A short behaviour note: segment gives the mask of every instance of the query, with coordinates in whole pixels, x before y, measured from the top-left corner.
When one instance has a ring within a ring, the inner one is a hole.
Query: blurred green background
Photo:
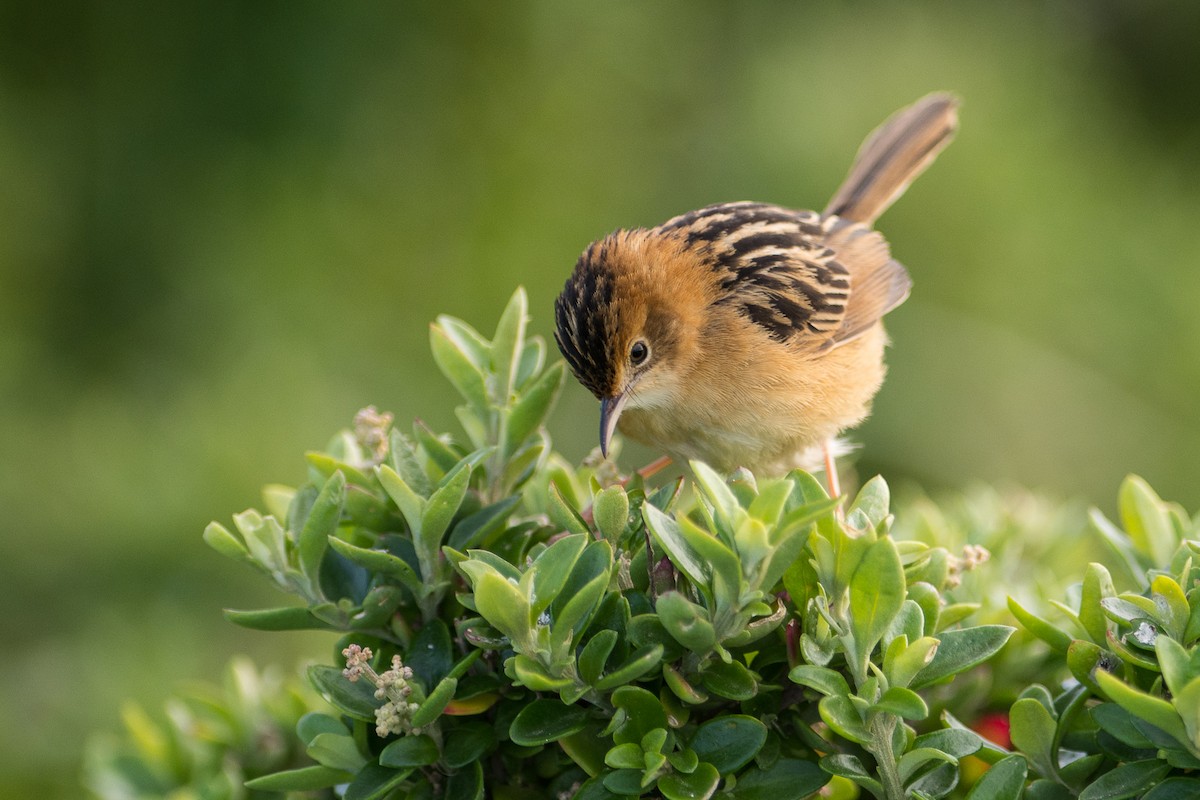
[[[117,728],[122,697],[156,706],[179,679],[215,679],[231,652],[290,666],[305,653],[324,655],[327,640],[243,632],[221,621],[221,606],[258,607],[277,598],[200,542],[205,523],[258,503],[260,484],[303,479],[303,450],[319,447],[367,403],[453,429],[452,396],[427,355],[427,323],[441,311],[490,329],[515,284],[528,287],[537,331],[550,335],[551,303],[582,247],[615,227],[648,225],[709,202],[749,199],[820,209],[843,175],[862,137],[891,111],[936,88],[964,98],[961,137],[880,224],[916,280],[912,300],[891,315],[891,373],[871,421],[858,432],[861,470],[937,490],[980,480],[1025,485],[1109,507],[1121,476],[1136,470],[1167,497],[1200,507],[1200,235],[1200,3],[1179,2],[949,3],[649,2],[342,5],[316,2],[78,5],[0,1],[0,480],[0,625],[0,797],[77,797],[78,754],[89,731]],[[595,443],[596,403],[572,382],[551,425],[561,451],[574,460]]]

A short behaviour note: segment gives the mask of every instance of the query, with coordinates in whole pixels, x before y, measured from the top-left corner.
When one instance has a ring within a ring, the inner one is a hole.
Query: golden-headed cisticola
[[[605,455],[615,429],[676,459],[698,459],[726,473],[740,466],[768,475],[811,461],[834,437],[865,419],[885,374],[883,316],[905,300],[912,284],[904,266],[891,257],[888,242],[871,225],[953,138],[957,125],[957,100],[939,92],[895,113],[866,139],[841,187],[822,213],[753,202],[722,203],[683,214],[654,227],[617,231],[591,244],[582,254],[555,305],[557,344],[579,381],[601,401],[600,444]]]

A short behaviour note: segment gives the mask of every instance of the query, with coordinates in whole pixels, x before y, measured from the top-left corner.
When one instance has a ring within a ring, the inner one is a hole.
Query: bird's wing
[[[891,259],[884,238],[869,228],[807,211],[796,211],[762,203],[730,203],[708,207],[677,217],[658,227],[661,232],[686,236],[686,246],[700,250],[721,281],[718,303],[731,305],[774,339],[805,350],[829,349],[859,336],[907,295],[908,279],[903,267]]]

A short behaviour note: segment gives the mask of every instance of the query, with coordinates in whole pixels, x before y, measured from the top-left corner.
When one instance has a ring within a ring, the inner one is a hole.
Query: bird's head
[[[625,408],[651,408],[672,403],[685,393],[686,378],[699,338],[704,309],[708,304],[705,276],[698,270],[697,258],[680,239],[653,235],[647,230],[618,231],[592,244],[581,256],[556,303],[556,343],[580,382],[601,401],[600,444],[605,456],[620,415]]]

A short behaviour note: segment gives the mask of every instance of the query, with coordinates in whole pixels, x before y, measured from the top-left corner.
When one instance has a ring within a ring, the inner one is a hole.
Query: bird
[[[780,475],[798,466],[812,469],[822,453],[831,494],[837,494],[835,456],[837,436],[865,420],[885,374],[883,317],[909,297],[912,279],[873,224],[952,140],[958,129],[958,98],[938,91],[892,114],[864,140],[844,181],[821,213],[758,202],[723,202],[678,215],[652,228],[619,229],[590,244],[578,259],[555,303],[555,342],[576,377],[600,402],[599,449],[607,458],[615,430],[680,462],[698,460],[727,475],[742,466],[756,475]]]

